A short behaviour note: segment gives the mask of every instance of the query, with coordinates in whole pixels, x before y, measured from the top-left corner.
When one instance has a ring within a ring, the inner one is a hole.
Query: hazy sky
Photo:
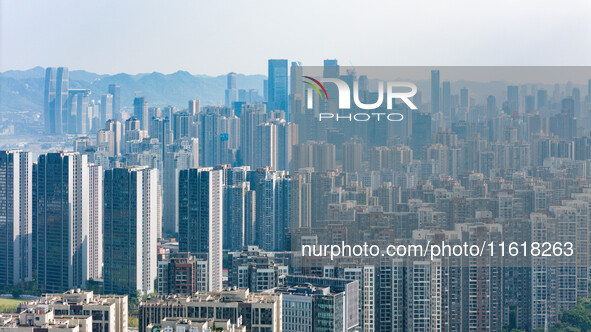
[[[268,58],[283,58],[300,61],[305,65],[321,65],[324,58],[336,58],[344,65],[591,65],[591,1],[506,0],[486,1],[413,0],[403,1],[327,1],[321,0],[275,1],[163,1],[130,1],[0,0],[0,71],[30,68],[36,66],[62,66],[109,74],[121,72],[133,73],[158,71],[165,73],[186,70],[194,74],[220,75],[232,71],[249,74],[266,74]]]

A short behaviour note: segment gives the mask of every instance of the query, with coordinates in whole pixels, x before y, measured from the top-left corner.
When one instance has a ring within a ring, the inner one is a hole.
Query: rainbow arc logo
[[[321,99],[328,98],[326,90],[322,84],[317,80],[309,76],[302,76],[305,78],[312,81],[313,82],[305,81],[303,82],[309,85],[316,90],[319,95]],[[324,96],[320,90],[321,88],[324,94]]]

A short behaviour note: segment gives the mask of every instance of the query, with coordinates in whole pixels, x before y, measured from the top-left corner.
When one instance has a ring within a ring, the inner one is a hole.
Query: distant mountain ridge
[[[186,71],[180,71],[170,74],[164,74],[156,72],[131,75],[124,73],[110,75],[93,73],[82,70],[73,70],[69,72],[71,89],[88,89],[92,92],[91,99],[100,100],[101,95],[108,93],[108,85],[115,83],[121,86],[121,108],[132,107],[135,93],[147,97],[149,106],[163,106],[172,105],[182,109],[187,107],[188,99],[201,99],[201,105],[219,105],[224,103],[224,95],[226,87],[226,76],[222,75],[215,77],[203,75],[193,75]],[[45,68],[35,67],[28,70],[11,70],[0,73],[0,112],[35,111],[43,112],[43,101]],[[261,96],[263,93],[263,82],[267,77],[263,75],[247,75],[237,74],[237,89],[257,89]]]

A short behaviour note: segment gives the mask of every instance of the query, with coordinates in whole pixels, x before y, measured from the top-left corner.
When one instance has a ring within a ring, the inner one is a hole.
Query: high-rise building
[[[90,261],[96,261],[93,255],[101,253],[89,251],[89,213],[97,213],[98,208],[94,205],[92,212],[89,198],[97,196],[97,178],[91,183],[88,177],[101,173],[99,169],[90,170],[86,155],[75,153],[62,152],[39,155],[38,162],[33,168],[33,253],[34,267],[40,288],[47,291],[64,291],[71,288],[84,287],[89,276],[88,265]],[[93,221],[99,223],[95,214]],[[95,225],[91,227],[101,227]]]
[[[173,115],[173,122],[172,126],[173,130],[173,136],[174,140],[176,140],[184,138],[188,138],[192,137],[191,133],[192,117],[189,113],[185,112],[179,112],[174,114]]]
[[[427,113],[423,113],[418,111],[413,111],[412,122],[412,126],[411,147],[415,156],[420,158],[422,153],[423,147],[431,143],[431,115]]]
[[[240,122],[240,148],[241,164],[247,166],[253,167],[254,165],[256,150],[259,145],[255,138],[256,129],[258,125],[266,122],[267,116],[264,104],[246,104],[242,106]]]
[[[176,107],[169,105],[162,110],[161,115],[162,118],[169,120],[168,124],[169,126],[169,130],[172,134],[172,126],[173,116],[177,111]]]
[[[141,142],[144,138],[148,137],[147,131],[140,130],[140,121],[135,117],[131,117],[125,121],[125,127],[124,125],[125,133],[125,143],[122,149],[127,153],[134,152],[138,152],[133,150],[133,143],[137,143]]]
[[[223,241],[225,249],[236,251],[242,249],[245,245],[254,243],[253,239],[255,234],[254,225],[255,227],[255,202],[256,200],[254,191],[250,190],[250,182],[239,182],[232,185],[226,185],[224,189],[224,214]]]
[[[104,188],[104,287],[105,293],[124,294],[134,294],[138,291],[144,294],[154,292],[154,284],[157,274],[157,257],[156,253],[157,229],[157,170],[143,166],[133,166],[125,168],[116,168],[105,171]]]
[[[120,101],[120,86],[116,84],[109,84],[108,89],[108,93],[112,95],[112,116],[115,120],[122,121],[123,121],[122,114],[121,116]]]
[[[312,208],[311,193],[311,169],[306,169],[291,175],[291,221],[290,228],[293,230],[301,228],[304,229],[310,229],[311,225],[311,212]]]
[[[268,62],[268,95],[269,111],[276,110],[282,110],[286,112],[288,111],[288,61],[285,59],[270,59]]]
[[[283,120],[277,120],[273,121],[276,127],[276,133],[277,137],[276,144],[276,164],[277,170],[288,170],[292,167],[293,153],[293,146],[298,144],[298,140],[299,128],[297,124],[291,122],[287,122]]]
[[[120,156],[122,152],[121,148],[123,132],[123,127],[120,121],[111,119],[106,121],[105,125],[105,129],[97,131],[97,146],[103,146],[107,152],[109,157]]]
[[[179,202],[179,194],[178,190],[179,178],[179,171],[191,168],[197,168],[199,164],[199,146],[197,137],[188,139],[181,139],[166,147],[166,151],[164,155],[163,186],[163,213],[162,232],[168,235],[172,235],[178,232]]]
[[[291,211],[290,206],[290,186],[291,182],[285,171],[274,171],[267,168],[258,168],[252,176],[251,184],[256,194],[256,214],[255,231],[256,229],[255,244],[265,250],[270,251],[277,250],[281,251],[286,249],[286,233],[290,225],[291,219],[290,215]]]
[[[206,253],[208,260],[208,270],[210,275],[208,287],[208,291],[218,291],[222,289],[222,255],[223,207],[223,171],[210,168],[196,168],[185,170],[181,170],[179,176],[179,250],[194,253]]]
[[[32,276],[32,160],[31,153],[17,150],[0,151],[0,253],[0,266],[4,267],[0,271],[0,285],[9,287],[19,282],[31,280]]]
[[[532,257],[531,284],[531,303],[532,329],[545,329],[557,322],[560,312],[570,309],[577,304],[577,298],[584,298],[588,296],[588,269],[588,248],[589,242],[588,223],[580,221],[588,219],[588,204],[591,200],[591,196],[588,192],[573,194],[573,200],[565,200],[562,205],[550,206],[550,213],[540,212],[530,214],[531,224],[531,241],[543,243],[563,243],[568,242],[572,243],[574,254],[567,257]]]
[[[172,144],[173,140],[173,133],[171,129],[170,121],[168,118],[158,117],[154,117],[150,119],[149,134],[150,138],[154,138],[158,140],[162,147],[161,150],[164,155],[167,145]]]
[[[324,142],[315,142],[312,141],[296,145],[293,148],[293,164],[292,169],[297,171],[302,168],[313,167],[315,172],[323,172],[334,169],[336,168],[335,149],[335,145]]]
[[[537,91],[537,109],[540,110],[545,108],[549,105],[547,105],[548,101],[548,97],[547,90],[543,89]]]
[[[69,98],[68,105],[69,109],[68,116],[68,127],[67,132],[73,134],[86,134],[90,132],[92,128],[91,119],[92,114],[89,114],[89,97],[91,93],[89,89],[69,89]]]
[[[102,280],[103,273],[103,170],[102,166],[93,164],[88,164],[88,177],[89,189],[86,191],[88,195],[88,237],[86,249],[87,252],[85,261],[86,277],[89,280]]]
[[[49,134],[60,134],[64,133],[67,127],[68,115],[68,107],[67,107],[69,83],[69,73],[67,67],[49,67],[46,69],[45,80],[44,105],[44,113],[45,131]]]
[[[467,317],[469,326],[469,330],[501,331],[503,324],[503,257],[490,254],[489,249],[485,249],[485,252],[480,256],[470,256],[467,261],[468,277],[465,281],[467,289],[468,301],[468,310]],[[502,226],[499,224],[477,224],[456,224],[456,230],[461,230],[464,235],[464,241],[470,245],[502,241]]]
[[[93,142],[91,138],[87,136],[82,136],[77,138],[76,138],[74,142],[74,152],[78,152],[82,154],[86,152],[94,146]]]
[[[451,98],[451,83],[448,81],[444,81],[442,84],[442,91],[441,98],[442,96],[441,104],[441,108],[443,115],[447,120],[451,122],[452,111]]]
[[[566,139],[571,140],[576,136],[577,132],[577,121],[574,114],[575,110],[575,101],[570,97],[561,100],[561,112],[551,117],[550,122],[550,132],[551,132],[558,136]]]
[[[236,85],[236,73],[232,72],[227,74],[227,87],[225,91],[225,106],[228,107],[232,107],[234,102],[238,100],[238,91]]]
[[[230,137],[228,131],[228,118],[222,114],[224,111],[214,107],[208,107],[203,113],[199,114],[200,131],[199,136],[202,148],[201,163],[204,166],[212,166],[222,164],[231,163],[228,157],[228,145]],[[236,137],[232,137],[233,141]]]
[[[140,126],[141,130],[148,130],[149,123],[149,119],[148,102],[146,97],[135,97],[133,102],[134,106],[134,115],[140,122]]]
[[[431,70],[431,113],[434,114],[440,112],[440,71],[438,70]]]
[[[470,108],[470,90],[467,88],[465,87],[460,90],[460,105],[463,110],[467,112],[469,112]]]
[[[489,95],[487,98],[487,114],[490,120],[496,117],[498,113],[498,111],[496,103],[496,97],[492,95]]]
[[[362,144],[355,142],[348,142],[343,144],[343,172],[355,172],[361,170],[362,154]]]
[[[100,124],[101,126],[105,125],[106,121],[114,118],[113,113],[113,95],[109,94],[106,94],[101,96],[100,112]]]
[[[290,69],[290,102],[287,121],[292,121],[290,115],[295,113],[300,115],[304,111],[303,107],[304,89],[302,80],[303,74],[303,68],[300,62],[292,62]]]
[[[189,100],[188,103],[188,111],[189,115],[194,116],[195,116],[199,113],[200,109],[200,100]]]
[[[525,97],[525,111],[527,112],[531,112],[535,111],[535,96],[533,95],[529,95]]]
[[[254,134],[255,141],[257,145],[254,151],[254,158],[252,167],[254,168],[270,166],[273,169],[277,169],[277,126],[272,123],[264,123],[257,125]]]
[[[519,112],[519,88],[520,87],[511,85],[507,87],[507,102],[506,113],[510,114],[510,115],[514,113]]]

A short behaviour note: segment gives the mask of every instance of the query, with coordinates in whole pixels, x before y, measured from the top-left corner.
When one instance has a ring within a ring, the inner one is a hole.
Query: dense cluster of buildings
[[[49,152],[38,155],[19,150],[0,151],[0,267],[0,286],[10,286],[35,279],[43,292],[56,293],[87,287],[89,280],[101,282],[105,294],[151,295],[139,304],[140,332],[151,330],[316,331],[500,331],[505,328],[544,329],[556,322],[560,312],[576,305],[578,299],[589,295],[591,240],[591,80],[586,98],[576,84],[555,85],[551,94],[545,86],[511,85],[500,95],[477,93],[441,80],[440,71],[431,71],[431,101],[423,102],[420,91],[412,99],[418,110],[411,110],[402,102],[392,106],[406,118],[400,122],[318,122],[318,112],[336,109],[335,100],[316,97],[313,108],[304,107],[307,91],[298,79],[305,69],[296,62],[289,69],[287,60],[270,60],[264,98],[255,91],[237,90],[236,74],[229,73],[224,106],[201,106],[198,100],[190,100],[187,109],[149,107],[147,97],[135,96],[132,111],[122,109],[119,85],[112,85],[96,105],[89,104],[87,91],[68,89],[68,68],[47,68],[45,120],[47,134],[75,134],[72,152]],[[27,328],[59,326],[75,331],[123,331],[128,327],[115,327],[98,318],[100,308],[123,316],[118,295],[102,297],[84,291],[44,296],[39,303],[23,305],[18,315],[2,316],[2,325]],[[499,255],[488,251],[483,256],[415,257],[332,257],[301,254],[302,245],[421,245],[444,243],[451,244],[514,243],[571,243],[575,255]],[[376,96],[367,77],[350,70],[342,74],[336,60],[326,60],[323,76],[359,83],[358,95],[372,101]],[[164,252],[163,245],[173,237],[179,246]]]

